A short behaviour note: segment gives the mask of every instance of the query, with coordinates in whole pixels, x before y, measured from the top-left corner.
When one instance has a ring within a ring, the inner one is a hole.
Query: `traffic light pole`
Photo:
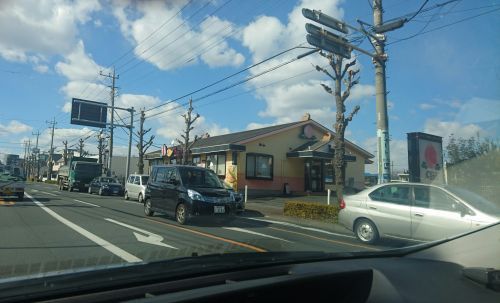
[[[378,184],[385,183],[390,181],[390,158],[389,135],[389,128],[388,124],[386,83],[385,64],[386,59],[385,50],[385,34],[378,34],[378,39],[372,39],[376,52],[378,56],[373,59],[375,70],[376,107],[377,138],[378,176]],[[383,17],[382,0],[373,0],[373,7],[374,27],[380,27],[383,23]]]

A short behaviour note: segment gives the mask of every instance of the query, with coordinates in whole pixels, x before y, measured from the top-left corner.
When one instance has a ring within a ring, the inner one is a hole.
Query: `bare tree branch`
[[[352,121],[354,115],[360,110],[360,106],[358,105],[356,105],[353,110],[348,116],[345,120],[345,126],[347,126],[348,122]]]
[[[344,77],[349,68],[355,65],[356,63],[356,59],[354,59],[354,60],[346,64],[343,71],[341,75],[341,78],[345,78]]]
[[[333,75],[329,73],[326,69],[321,67],[317,65],[315,67],[317,71],[320,71],[324,73],[330,77],[331,79],[335,81],[336,79]]]
[[[333,94],[333,93],[332,89],[328,86],[322,83],[321,84],[321,85],[325,90],[327,93],[332,94]]]

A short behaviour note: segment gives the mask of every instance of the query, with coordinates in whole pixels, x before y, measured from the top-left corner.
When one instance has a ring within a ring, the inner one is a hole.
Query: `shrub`
[[[337,223],[338,218],[339,208],[337,205],[328,205],[317,203],[308,202],[290,201],[286,201],[284,207],[284,215],[287,216],[302,218],[307,219],[320,220],[335,223]]]

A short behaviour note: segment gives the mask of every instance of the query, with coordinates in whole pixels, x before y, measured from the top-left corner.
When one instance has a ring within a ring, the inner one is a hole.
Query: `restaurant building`
[[[194,165],[210,168],[223,180],[238,190],[242,190],[247,185],[250,194],[301,193],[310,192],[322,192],[328,189],[334,189],[334,170],[332,164],[334,153],[333,132],[306,115],[301,121],[210,137],[206,136],[194,143],[192,147],[188,162]],[[373,155],[350,141],[346,140],[346,186],[358,190],[364,188],[364,180],[365,164],[371,164]],[[181,152],[177,147],[170,147],[167,152],[168,156],[161,156],[161,150],[146,154],[146,158],[149,162],[149,166],[168,163],[179,163]]]

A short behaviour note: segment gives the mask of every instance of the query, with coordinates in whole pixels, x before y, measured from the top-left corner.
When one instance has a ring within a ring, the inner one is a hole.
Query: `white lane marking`
[[[43,191],[39,191],[42,193],[47,194],[53,196],[58,196],[58,195],[51,193]]]
[[[74,199],[74,201],[90,205],[96,207],[101,207],[101,206],[91,203],[83,201],[76,199]]]
[[[29,189],[33,192],[38,192],[38,190],[34,189]]]
[[[129,201],[125,200],[122,202],[127,203],[139,205],[141,205],[143,204],[136,201]]]
[[[265,234],[245,229],[234,227],[223,227],[223,229],[231,230],[240,232],[247,233],[260,236],[269,238],[283,241],[291,243],[293,243],[293,242],[280,238]]]
[[[67,226],[88,239],[93,242],[126,261],[131,263],[136,262],[142,262],[142,259],[139,258],[118,247],[107,241],[90,232],[70,221],[61,216],[32,197],[26,193],[26,196],[30,199],[43,210],[56,219]]]
[[[309,227],[302,226],[295,224],[287,222],[278,221],[265,219],[253,218],[245,218],[248,219],[270,223],[283,225],[302,229],[332,235],[350,238],[355,238],[354,236],[338,233],[330,232],[325,230]]]
[[[159,235],[150,232],[139,228],[137,227],[126,224],[109,218],[105,218],[106,221],[114,223],[128,228],[137,231],[141,233],[146,234],[146,236],[133,232],[133,233],[138,241],[147,243],[155,245],[162,246],[174,249],[179,249],[175,247],[164,243],[163,242],[163,237]]]

